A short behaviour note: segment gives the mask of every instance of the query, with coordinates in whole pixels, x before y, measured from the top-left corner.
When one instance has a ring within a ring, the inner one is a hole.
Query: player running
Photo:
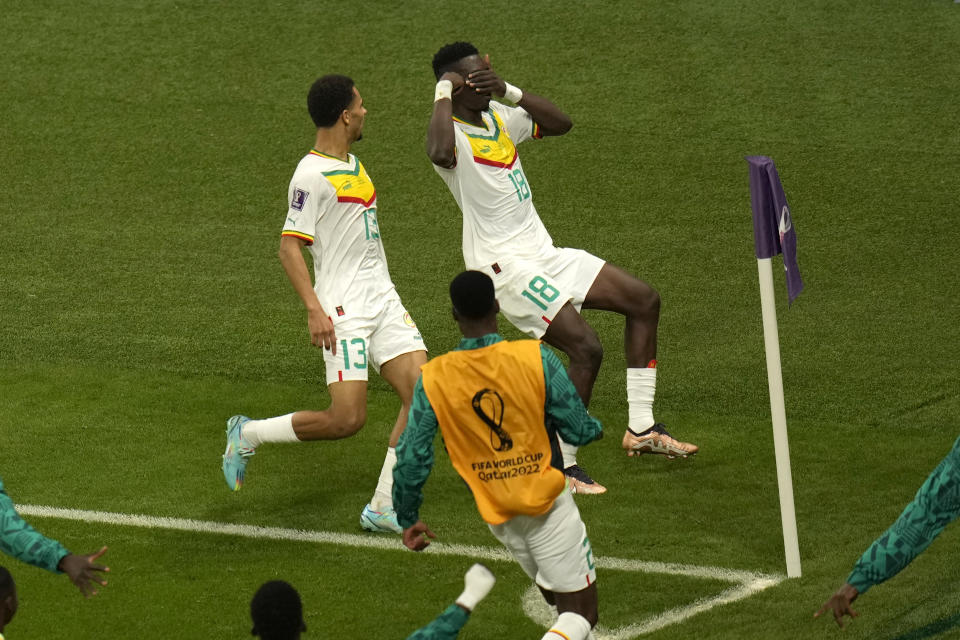
[[[656,342],[660,300],[655,289],[621,269],[582,250],[556,247],[537,213],[516,146],[532,138],[565,134],[573,126],[570,118],[547,99],[519,89],[503,81],[491,68],[489,56],[481,57],[473,44],[459,42],[443,46],[433,58],[433,68],[438,82],[427,137],[427,153],[463,213],[463,256],[467,268],[483,271],[493,278],[502,313],[512,324],[532,337],[539,338],[569,355],[569,375],[584,403],[588,405],[602,359],[602,347],[596,333],[578,313],[583,308],[606,310],[626,316],[625,345],[627,368],[628,427],[621,443],[630,455],[653,453],[682,458],[699,451],[696,445],[675,440],[654,418],[652,409],[656,383]],[[575,445],[561,441],[565,472],[575,493],[602,493],[607,490],[577,465]],[[511,107],[490,100],[495,94],[519,106]]]
[[[372,181],[361,161],[349,152],[353,143],[361,139],[366,110],[352,79],[338,74],[318,78],[308,93],[308,110],[317,128],[315,146],[300,162],[289,185],[287,218],[282,230],[279,257],[288,277],[307,310],[312,345],[322,348],[331,405],[324,411],[301,411],[258,421],[239,415],[228,419],[227,444],[222,466],[228,487],[237,491],[243,486],[247,462],[262,443],[341,439],[357,433],[365,424],[368,363],[394,388],[403,403],[389,438],[389,446],[373,498],[359,516],[363,529],[401,533],[392,504],[392,484],[396,442],[405,428],[413,390],[421,365],[426,362],[426,348],[416,325],[404,307],[390,278],[378,226],[377,195]],[[309,247],[315,268],[313,284],[301,248]]]
[[[481,515],[496,538],[502,542],[560,615],[544,639],[584,640],[598,620],[596,574],[590,542],[563,473],[559,470],[554,431],[559,430],[570,443],[585,444],[602,437],[602,425],[589,415],[556,354],[537,340],[504,341],[497,331],[498,306],[490,276],[476,270],[459,274],[450,285],[453,314],[464,336],[457,349],[427,363],[415,388],[411,422],[399,442],[394,491],[395,503],[406,547],[420,552],[430,543],[423,536],[436,537],[419,518],[422,490],[434,461],[433,444],[438,426],[451,463],[469,487]]]

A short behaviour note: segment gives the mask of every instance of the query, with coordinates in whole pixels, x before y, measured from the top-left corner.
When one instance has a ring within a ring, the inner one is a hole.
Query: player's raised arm
[[[527,111],[540,128],[541,136],[558,136],[567,133],[573,126],[571,118],[548,99],[529,92],[525,90],[517,104]]]
[[[436,86],[434,107],[427,133],[427,153],[433,163],[440,167],[449,168],[454,167],[456,160],[454,126],[452,118],[453,112],[452,95],[463,88],[464,81],[461,75],[452,71],[447,71],[441,77]]]
[[[541,135],[548,136],[556,136],[565,134],[572,128],[573,124],[571,118],[551,101],[545,98],[520,89],[506,82],[496,74],[491,65],[489,55],[485,55],[484,60],[487,67],[470,73],[466,80],[467,87],[473,88],[479,93],[485,93],[503,97],[521,107],[528,112],[539,127]]]

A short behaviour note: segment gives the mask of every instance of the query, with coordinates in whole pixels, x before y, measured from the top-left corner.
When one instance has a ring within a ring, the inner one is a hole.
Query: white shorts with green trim
[[[517,516],[499,525],[488,525],[493,534],[512,554],[527,574],[542,588],[557,593],[573,593],[586,588],[596,582],[595,564],[591,545],[577,507],[569,490],[565,486],[551,509],[541,517]]]
[[[566,302],[571,302],[579,313],[586,296],[606,261],[583,250],[568,248],[554,248],[552,254],[535,260],[525,259],[504,259],[480,269],[492,277],[495,287],[496,295],[502,314],[519,330],[534,338],[541,338],[556,315]]]
[[[378,295],[375,301],[360,300],[328,310],[336,333],[337,351],[335,356],[328,348],[323,350],[327,384],[341,381],[368,380],[368,363],[378,372],[383,364],[405,353],[427,350],[416,324],[405,308],[395,290],[386,295]]]

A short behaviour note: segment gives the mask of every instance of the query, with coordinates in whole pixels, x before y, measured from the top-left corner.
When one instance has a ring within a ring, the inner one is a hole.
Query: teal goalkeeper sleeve
[[[18,515],[11,500],[4,490],[2,480],[0,480],[0,550],[24,562],[50,571],[59,573],[57,566],[62,558],[70,552],[58,542],[44,536],[35,530]]]
[[[581,446],[600,438],[603,432],[601,423],[589,414],[560,360],[552,350],[544,344],[540,344],[546,390],[545,412],[550,417],[564,441],[573,445]]]
[[[407,640],[451,640],[457,637],[459,632],[469,619],[469,614],[465,609],[453,603],[428,625],[416,631],[407,638]]]
[[[857,563],[847,580],[861,595],[871,587],[893,577],[929,546],[948,524],[960,515],[960,437],[955,442],[952,449],[925,481],[915,496],[892,526],[872,543]]]
[[[419,519],[419,510],[424,498],[422,489],[432,469],[434,462],[433,442],[439,426],[437,419],[424,390],[421,376],[415,384],[407,425],[399,440],[395,449],[397,458],[393,473],[394,482],[392,492],[394,507],[399,525],[404,528],[412,526]]]

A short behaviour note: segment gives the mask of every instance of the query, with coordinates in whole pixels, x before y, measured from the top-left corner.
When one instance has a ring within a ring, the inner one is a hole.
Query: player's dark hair
[[[493,283],[490,277],[483,272],[475,271],[464,271],[454,278],[450,285],[450,296],[456,313],[463,318],[472,319],[481,319],[486,317],[493,311],[495,303],[495,292]]]
[[[435,75],[438,80],[444,73],[452,68],[462,59],[469,56],[479,54],[477,48],[471,43],[461,41],[445,45],[434,55],[432,63]]]
[[[298,633],[304,630],[301,599],[295,588],[285,581],[276,580],[263,583],[253,597],[250,607],[253,624],[251,634],[266,640],[289,640],[298,637]]]
[[[334,125],[343,111],[347,109],[354,98],[353,89],[355,85],[352,79],[346,76],[335,74],[329,74],[317,79],[310,88],[307,99],[308,110],[315,125],[319,128],[325,128]]]
[[[8,596],[15,590],[15,584],[12,576],[6,568],[0,566],[0,599],[6,598]]]

